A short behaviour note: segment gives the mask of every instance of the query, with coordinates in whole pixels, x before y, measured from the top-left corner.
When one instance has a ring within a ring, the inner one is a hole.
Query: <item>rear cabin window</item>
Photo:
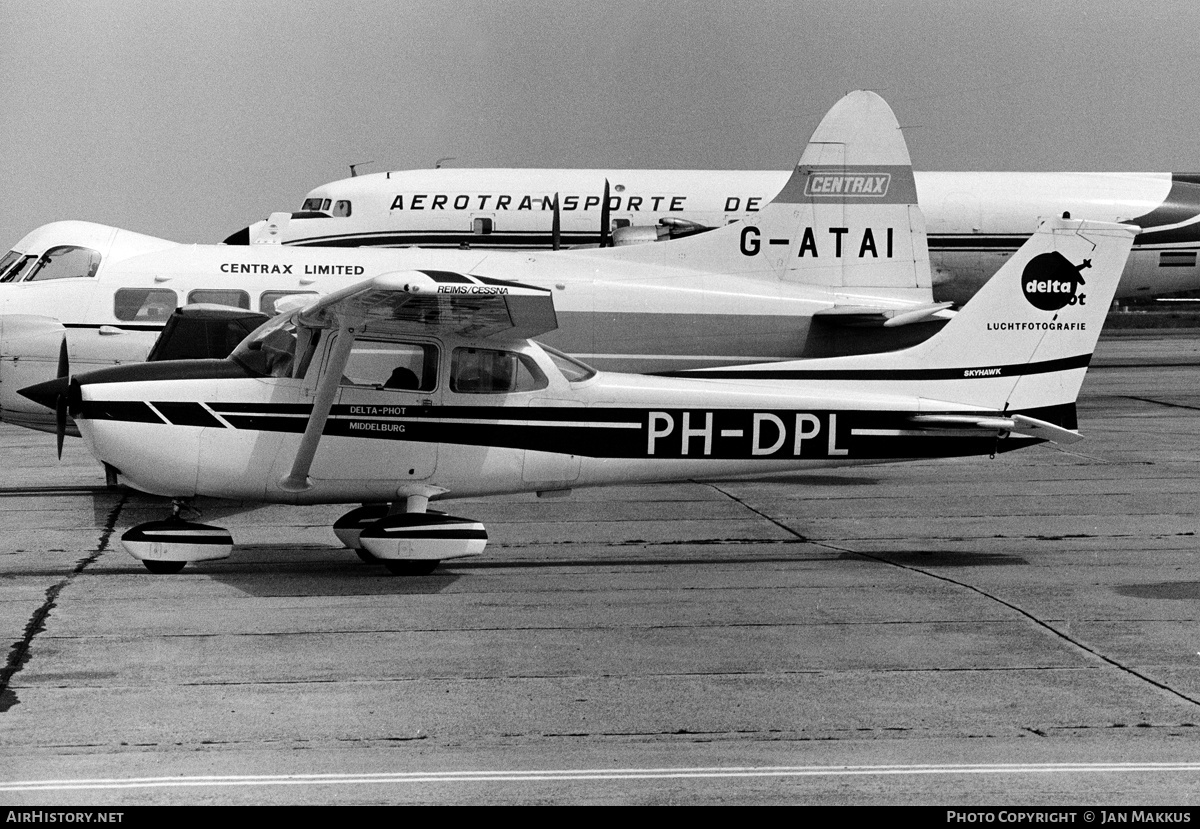
[[[32,272],[25,278],[29,281],[37,281],[67,278],[88,278],[96,276],[102,258],[98,252],[87,248],[75,246],[58,246],[49,249],[39,258]]]
[[[172,314],[177,306],[177,295],[173,290],[157,288],[148,289],[134,288],[117,289],[114,298],[114,315],[118,320],[128,322],[163,322]]]
[[[410,391],[432,391],[437,385],[438,348],[431,344],[357,340],[352,348],[351,354],[343,373],[342,385],[367,386],[385,390]]]
[[[494,394],[532,391],[548,387],[548,380],[532,359],[526,355],[505,351],[469,348],[455,348],[452,354],[450,387],[452,391],[460,393]]]
[[[245,291],[232,289],[198,289],[190,292],[187,299],[189,304],[197,304],[202,303],[215,304],[246,309],[250,308],[249,294]]]
[[[549,346],[539,344],[566,379],[572,383],[583,382],[596,376],[597,372],[594,368]]]

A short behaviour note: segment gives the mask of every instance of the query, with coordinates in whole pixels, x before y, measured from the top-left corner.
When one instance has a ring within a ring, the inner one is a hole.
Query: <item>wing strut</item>
[[[344,322],[338,332],[322,375],[318,381],[311,415],[302,437],[290,473],[280,480],[279,486],[286,491],[299,492],[310,489],[313,485],[308,475],[354,342],[358,320]]]

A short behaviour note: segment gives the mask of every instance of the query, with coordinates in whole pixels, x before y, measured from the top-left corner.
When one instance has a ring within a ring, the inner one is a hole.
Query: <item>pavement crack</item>
[[[1073,637],[1017,605],[978,587],[956,579],[917,567],[896,562],[884,557],[852,549],[843,545],[812,540],[725,490],[715,484],[709,483],[710,487],[801,540],[849,555],[854,555],[896,568],[929,577],[973,592],[1022,616],[1047,632],[1098,660],[1192,705],[1200,706],[1200,699],[1182,692],[1138,670],[1102,653],[1080,640]]]
[[[1200,407],[1160,400],[1152,398],[1130,395],[1123,395],[1127,399],[1134,400],[1172,408],[1177,408],[1195,411],[1200,411]]]
[[[25,627],[21,638],[13,643],[3,668],[0,668],[0,713],[4,713],[20,702],[10,686],[13,679],[30,660],[32,644],[37,635],[45,631],[47,620],[56,606],[59,595],[70,583],[77,576],[106,550],[120,513],[129,495],[124,492],[107,517],[95,550],[79,560],[67,575],[46,589],[44,601],[35,609]]]

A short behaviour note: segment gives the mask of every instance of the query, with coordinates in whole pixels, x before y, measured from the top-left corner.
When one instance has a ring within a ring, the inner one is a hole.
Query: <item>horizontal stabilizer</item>
[[[1077,431],[1069,430],[1055,424],[1020,414],[1012,416],[1017,424],[1015,431],[1037,437],[1042,438],[1062,444],[1070,444],[1083,440],[1083,436]]]
[[[953,414],[917,415],[910,418],[911,422],[924,426],[932,426],[944,429],[993,430],[1000,432],[1014,432],[1062,444],[1076,443],[1084,438],[1080,433],[1051,423],[1024,415],[1016,414],[1009,416],[998,413],[994,415]]]
[[[250,244],[281,244],[281,238],[291,217],[291,213],[283,212],[277,212],[271,214],[265,222],[256,224],[250,232]]]
[[[922,322],[948,319],[954,314],[949,309],[953,303],[943,302],[907,308],[893,308],[845,305],[841,305],[815,312],[813,316],[816,320],[826,324],[844,327],[897,327]]]

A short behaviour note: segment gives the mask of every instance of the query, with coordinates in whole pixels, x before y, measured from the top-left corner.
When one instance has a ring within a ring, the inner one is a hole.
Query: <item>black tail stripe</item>
[[[742,369],[690,370],[659,373],[655,376],[705,379],[828,380],[889,380],[912,381],[1024,376],[1088,367],[1092,354],[1072,357],[1034,363],[970,368],[919,369],[845,369],[833,370],[811,369]]]

